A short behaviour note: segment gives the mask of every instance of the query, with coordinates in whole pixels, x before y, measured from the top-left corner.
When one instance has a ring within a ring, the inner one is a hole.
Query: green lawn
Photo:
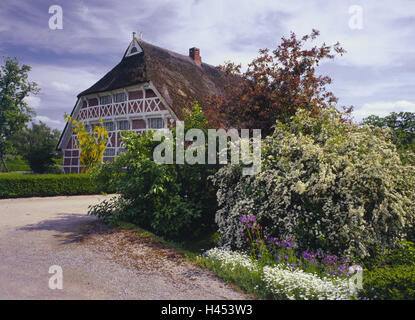
[[[8,159],[6,160],[6,164],[10,172],[17,171],[32,172],[32,171],[27,161],[21,158],[20,156],[17,156],[13,159]],[[56,165],[62,165],[64,159],[60,158],[58,159],[53,159]]]
[[[11,171],[23,171],[30,172],[31,170],[26,160],[21,159],[20,157],[17,157],[13,159],[8,159],[6,160],[6,164],[10,172]]]

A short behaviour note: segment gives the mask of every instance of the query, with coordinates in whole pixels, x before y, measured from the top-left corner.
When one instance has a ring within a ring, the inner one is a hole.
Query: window
[[[136,47],[134,47],[136,46],[132,47],[131,51],[130,49],[130,54],[136,53],[138,51]]]
[[[150,118],[150,128],[157,129],[163,128],[164,127],[163,120],[162,118]]]
[[[111,102],[111,96],[109,95],[105,96],[100,97],[100,104],[103,105],[110,104]]]
[[[114,95],[114,99],[116,103],[122,102],[126,100],[125,97],[125,93],[118,93]]]
[[[106,157],[111,156],[115,156],[115,148],[106,148],[105,153],[104,151],[104,156]]]
[[[118,124],[118,130],[129,130],[130,128],[129,121],[125,120],[121,120],[123,121],[119,121]]]
[[[108,131],[114,131],[114,123],[112,122],[104,122],[104,124],[103,122],[104,126],[107,130]]]

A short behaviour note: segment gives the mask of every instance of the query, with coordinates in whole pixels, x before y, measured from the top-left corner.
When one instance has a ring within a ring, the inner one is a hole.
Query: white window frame
[[[105,129],[109,132],[112,132],[116,130],[115,125],[113,121],[106,121],[102,123],[104,124],[103,125]],[[111,130],[109,130],[108,125],[109,124],[111,124]]]
[[[107,95],[99,97],[99,101],[100,105],[106,105],[111,104],[111,95]],[[103,100],[107,100],[108,97],[108,102],[103,101]]]
[[[119,131],[130,130],[130,122],[127,120],[118,120],[117,126],[118,124],[118,129]],[[123,128],[123,125],[121,124],[127,124],[127,126]]]
[[[120,93],[115,93],[114,96],[114,103],[121,103],[126,101],[126,96],[125,92],[118,92]],[[120,98],[122,95],[123,99],[124,100],[118,100],[119,96]]]
[[[116,148],[112,147],[109,148],[107,147],[104,152],[104,157],[114,157],[116,154]],[[109,152],[110,151],[112,152]]]
[[[164,121],[162,117],[157,117],[153,118],[149,118],[149,127],[153,129],[160,129],[164,128]],[[161,122],[161,127],[154,127],[152,123],[152,121],[156,121],[156,120]]]

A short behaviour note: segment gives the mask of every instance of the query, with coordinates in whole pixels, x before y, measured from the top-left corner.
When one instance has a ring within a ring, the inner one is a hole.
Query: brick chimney
[[[189,49],[189,57],[193,59],[196,63],[196,64],[200,66],[202,62],[201,55],[200,57],[200,52],[199,48],[194,47]]]

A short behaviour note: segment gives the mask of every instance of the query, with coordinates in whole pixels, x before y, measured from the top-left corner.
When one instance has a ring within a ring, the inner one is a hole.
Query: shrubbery
[[[102,188],[95,185],[89,176],[85,174],[52,174],[34,175],[14,173],[2,173],[0,176],[0,198],[10,198],[25,197],[46,196],[69,195],[94,194],[102,192],[109,192],[112,190]]]
[[[388,267],[378,267],[371,270],[365,270],[363,278],[363,290],[360,295],[360,297],[365,299],[388,300],[392,300],[415,299],[415,269],[413,266],[401,265],[402,266]]]
[[[141,134],[127,132],[123,137],[124,148],[128,151],[111,164],[105,164],[96,174],[97,182],[106,180],[109,185],[115,187],[120,196],[107,203],[92,208],[89,213],[109,220],[124,220],[149,229],[158,235],[171,239],[187,238],[214,231],[214,216],[216,209],[216,199],[215,190],[207,177],[217,171],[216,166],[201,164],[157,164],[153,158],[153,150],[161,142],[153,140],[154,132],[149,131]],[[200,108],[196,104],[192,114],[185,118],[185,131],[189,128],[199,128],[206,131],[206,121]],[[172,130],[173,136],[176,130]]]
[[[309,112],[299,111],[288,124],[277,123],[274,134],[263,141],[262,168],[260,173],[254,176],[242,176],[240,166],[228,166],[220,169],[212,180],[219,189],[217,194],[219,207],[216,218],[221,236],[221,244],[236,248],[244,248],[244,240],[242,234],[244,227],[240,220],[243,213],[255,217],[269,235],[278,239],[293,238],[299,250],[312,250],[359,257],[371,256],[377,247],[391,248],[399,241],[405,238],[407,231],[413,227],[415,212],[415,167],[403,165],[394,145],[389,140],[388,131],[382,131],[368,126],[360,127],[343,120],[340,113],[330,108],[322,111],[321,116],[313,117]]]

